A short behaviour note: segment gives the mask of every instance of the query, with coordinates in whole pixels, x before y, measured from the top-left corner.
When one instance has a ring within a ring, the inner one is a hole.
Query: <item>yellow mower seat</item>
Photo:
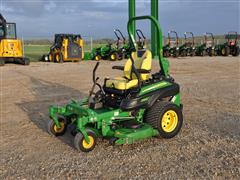
[[[135,74],[134,75],[133,73],[131,78],[132,64],[131,59],[128,59],[124,67],[124,76],[122,77],[115,77],[117,78],[107,80],[105,86],[109,88],[112,88],[120,90],[127,90],[137,86],[138,84],[138,80]],[[132,56],[134,60],[134,64],[136,69],[139,69],[151,71],[152,63],[152,56],[151,51],[148,50],[147,49],[141,57],[138,57],[138,53],[133,51]],[[149,79],[150,75],[150,73],[140,73],[140,79],[141,81],[145,81]]]

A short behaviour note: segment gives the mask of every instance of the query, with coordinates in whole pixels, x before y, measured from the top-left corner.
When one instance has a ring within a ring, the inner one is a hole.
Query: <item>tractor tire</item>
[[[169,51],[165,51],[163,55],[165,57],[169,57],[170,55]]]
[[[62,53],[56,53],[55,56],[54,60],[55,58],[55,62],[59,63],[63,63],[64,62]]]
[[[224,56],[229,56],[230,52],[230,48],[227,46],[225,46],[225,47],[221,49],[221,55]]]
[[[4,58],[0,58],[0,66],[4,66],[5,64],[5,59]]]
[[[237,45],[237,47],[235,47],[232,53],[232,56],[236,56],[234,57],[239,56],[240,52],[240,49]]]
[[[48,55],[48,62],[55,62],[55,58],[54,60],[55,56],[55,55],[50,52]]]
[[[56,136],[60,136],[64,135],[67,129],[67,125],[65,124],[64,120],[59,120],[60,125],[61,123],[61,128],[57,128],[57,127],[53,120],[50,120],[48,124],[47,131],[48,129],[49,134]]]
[[[29,65],[30,63],[30,62],[29,58],[23,58],[21,61],[23,62],[20,64],[25,65]]]
[[[92,130],[88,129],[86,130],[90,140],[90,143],[87,143],[84,138],[83,134],[80,132],[78,132],[75,136],[74,141],[74,145],[77,150],[85,152],[89,152],[93,150],[95,148],[97,140],[97,136],[96,135]]]
[[[195,51],[193,49],[190,53],[190,57],[191,55],[192,57],[196,55]]]
[[[179,57],[179,53],[180,52],[176,51],[173,53],[173,57],[178,58]]]
[[[96,55],[94,58],[95,61],[99,61],[103,58],[99,55]]]
[[[207,55],[205,54],[207,54],[205,50],[204,50],[199,54],[203,57]]]
[[[187,55],[187,54],[186,50],[182,50],[181,55],[180,53],[181,57],[186,57]]]
[[[172,138],[178,134],[181,128],[183,123],[183,119],[182,110],[181,108],[174,104],[169,102],[158,101],[148,110],[147,111],[145,115],[145,122],[147,123],[158,130],[160,136],[164,138]]]
[[[210,49],[207,49],[207,55],[211,57],[212,56],[214,56],[214,50],[212,48],[208,48]]]
[[[114,52],[110,54],[110,60],[113,61],[119,60],[119,56],[117,52]]]

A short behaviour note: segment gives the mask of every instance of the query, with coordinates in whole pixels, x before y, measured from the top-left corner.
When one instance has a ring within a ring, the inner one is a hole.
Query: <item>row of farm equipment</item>
[[[43,56],[42,59],[43,61],[58,62],[70,61],[91,60],[97,60],[95,61],[104,60],[109,60],[113,61],[125,59],[129,58],[129,55],[131,51],[130,46],[126,38],[119,29],[115,29],[114,32],[116,39],[115,43],[109,43],[92,49],[91,52],[84,52],[83,49],[83,41],[81,37],[81,35],[67,34],[56,34],[55,37],[53,46],[51,46],[49,54]],[[143,49],[147,44],[146,38],[141,30],[137,29],[136,32],[138,39],[137,43],[139,49]]]
[[[80,35],[66,34],[56,34],[55,36],[54,45],[50,49],[49,54],[43,56],[43,61],[60,62],[70,61],[91,60],[109,60],[113,61],[125,59],[129,57],[131,51],[131,47],[126,38],[123,34],[119,29],[115,29],[114,33],[116,37],[115,43],[109,43],[105,45],[102,45],[92,49],[91,52],[83,52],[83,41]],[[195,42],[196,40],[192,32],[184,32],[184,38],[180,39],[176,31],[169,31],[166,44],[163,48],[163,57],[175,57],[198,56],[226,56],[230,55],[235,56],[239,56],[240,51],[238,43],[239,36],[237,32],[229,32],[225,37],[226,41],[221,44],[217,44],[214,35],[211,33],[205,33],[202,40],[202,43],[198,44]],[[146,37],[140,29],[136,30],[138,48],[141,49],[146,48],[148,43]],[[180,40],[183,42],[180,45]]]
[[[110,43],[93,48],[90,52],[84,52],[84,41],[80,34],[56,34],[53,45],[51,46],[48,54],[42,56],[41,60],[52,62],[64,62],[73,61],[77,62],[83,60],[108,60],[115,61],[129,58],[132,47],[128,40],[119,29],[115,29],[114,32],[116,39],[114,43]],[[163,48],[163,56],[168,57],[204,56],[206,55],[213,56],[226,56],[230,55],[235,56],[239,56],[240,50],[238,44],[239,36],[237,32],[229,32],[225,37],[225,43],[216,43],[213,33],[205,33],[202,43],[196,45],[194,34],[191,32],[184,32],[184,38],[179,38],[179,37],[176,31],[168,31],[168,41]],[[4,65],[7,62],[16,62],[27,66],[30,62],[29,59],[24,56],[23,46],[23,42],[16,37],[16,24],[7,22],[0,13],[0,66]],[[136,43],[139,50],[146,48],[149,45],[146,37],[140,29],[136,30],[137,41]],[[180,39],[183,42],[180,44]]]
[[[168,34],[168,40],[167,44],[163,47],[163,55],[166,57],[176,57],[197,56],[226,56],[230,55],[235,56],[239,56],[240,50],[238,43],[239,36],[237,32],[230,32],[226,35],[225,36],[226,42],[225,42],[221,44],[217,44],[215,43],[215,39],[213,34],[208,32],[204,34],[203,43],[199,44],[196,44],[194,34],[191,32],[186,32],[184,33],[184,37],[182,41],[182,44],[179,43],[179,37],[177,32],[175,31],[169,31]]]

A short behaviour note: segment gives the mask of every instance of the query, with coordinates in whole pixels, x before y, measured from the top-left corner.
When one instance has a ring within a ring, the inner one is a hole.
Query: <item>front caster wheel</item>
[[[54,122],[55,121],[50,120],[48,124],[48,132],[52,135],[56,136],[60,136],[64,135],[64,134],[66,131],[66,125],[63,120],[60,120],[59,122],[61,127],[59,129],[57,126]]]
[[[92,131],[91,130],[87,130],[87,132],[89,139],[89,143],[86,141],[82,133],[80,132],[77,133],[74,139],[74,145],[79,151],[88,152],[92,151],[95,147],[97,139],[97,138],[96,134]]]

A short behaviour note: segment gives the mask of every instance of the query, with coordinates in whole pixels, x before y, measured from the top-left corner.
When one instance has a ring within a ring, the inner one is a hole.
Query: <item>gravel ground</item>
[[[72,98],[80,99],[87,94],[91,85],[91,75],[94,62],[66,63],[62,64],[44,63],[33,63],[28,67],[12,64],[8,64],[0,68],[1,74],[1,107],[0,166],[0,179],[108,179],[124,179],[128,178],[135,179],[184,179],[188,178],[217,179],[229,178],[234,179],[240,179],[240,59],[231,57],[196,57],[192,58],[170,59],[172,75],[181,86],[182,96],[182,101],[184,105],[184,124],[179,135],[170,140],[153,138],[130,145],[116,146],[110,146],[106,140],[99,140],[95,150],[89,153],[78,152],[73,146],[73,137],[69,134],[59,138],[52,137],[45,131],[48,120],[48,107],[52,104],[64,104]],[[102,61],[98,71],[100,77],[115,76],[121,72],[112,70],[110,66],[123,64],[125,62],[106,62]],[[154,62],[154,72],[158,69],[158,63]]]

